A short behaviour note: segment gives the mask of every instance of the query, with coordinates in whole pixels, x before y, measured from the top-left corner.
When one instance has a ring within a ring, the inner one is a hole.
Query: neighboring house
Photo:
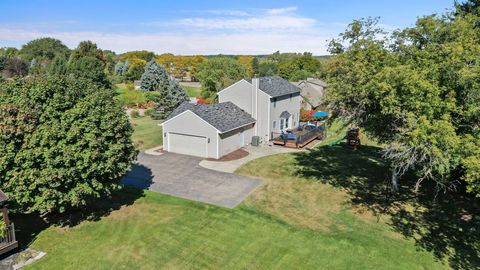
[[[303,99],[302,104],[302,108],[309,110],[314,110],[318,108],[322,104],[325,91],[329,84],[319,79],[313,78],[307,78],[307,80],[303,80],[296,82],[291,83],[301,88],[301,95]]]
[[[247,79],[243,79],[219,92],[218,96],[219,104],[206,105],[183,103],[162,123],[164,135],[164,150],[166,151],[211,158],[219,158],[250,143],[253,136],[258,136],[261,142],[266,143],[283,131],[297,127],[299,123],[301,96],[300,98],[300,88],[293,85],[286,80],[278,76]]]

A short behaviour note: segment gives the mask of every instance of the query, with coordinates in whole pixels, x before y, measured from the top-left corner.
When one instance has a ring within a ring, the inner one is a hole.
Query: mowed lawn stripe
[[[439,269],[443,267],[435,262],[431,254],[417,251],[412,242],[373,233],[371,229],[363,230],[324,232],[297,228],[244,207],[233,209],[227,209],[191,202],[168,196],[145,191],[145,197],[136,200],[134,204],[123,207],[98,221],[92,222],[88,221],[72,228],[50,228],[42,232],[34,243],[33,247],[47,252],[47,256],[27,269],[198,269],[317,269],[321,268],[336,269],[425,269],[434,268]],[[355,227],[371,226],[360,221]],[[129,196],[129,192],[125,190],[123,196]]]

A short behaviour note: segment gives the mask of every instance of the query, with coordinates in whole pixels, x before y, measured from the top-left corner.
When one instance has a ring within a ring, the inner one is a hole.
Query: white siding
[[[290,124],[291,128],[297,127],[299,123],[299,118],[301,102],[302,97],[298,94],[293,94],[290,99],[290,95],[281,96],[276,98],[276,105],[272,98],[270,113],[271,119],[270,123],[271,127],[271,132],[280,133],[280,114],[284,111],[288,111],[292,116]],[[277,122],[275,128],[273,128],[273,121]]]
[[[168,121],[163,123],[164,142],[163,143],[165,151],[170,151],[169,146],[169,142],[167,134],[170,133],[184,134],[202,137],[209,139],[209,143],[207,143],[207,157],[212,158],[218,158],[217,146],[218,134],[217,130],[192,112],[188,111],[183,113]]]
[[[253,125],[251,125],[221,134],[219,134],[219,157],[226,155],[242,147],[241,141],[243,137],[243,145],[248,145],[251,141],[251,136],[253,128]],[[240,134],[243,130],[243,136]]]
[[[244,80],[240,80],[240,81],[226,88],[218,93],[218,99],[219,103],[227,102],[229,101],[233,103],[242,109],[247,113],[252,114],[252,85],[248,82]]]

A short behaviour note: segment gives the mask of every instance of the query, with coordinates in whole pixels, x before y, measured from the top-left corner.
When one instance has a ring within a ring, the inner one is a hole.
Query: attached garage
[[[242,110],[231,102],[207,105],[187,103],[182,104],[162,123],[164,140],[164,150],[170,152],[182,154],[216,159],[240,148],[249,143],[253,134],[253,128],[255,121],[250,115]]]
[[[181,154],[192,155],[194,156],[207,157],[207,138],[202,136],[198,136],[186,134],[168,133],[169,151]]]

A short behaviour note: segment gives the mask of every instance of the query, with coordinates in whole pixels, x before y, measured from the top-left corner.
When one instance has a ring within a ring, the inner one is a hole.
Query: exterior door
[[[170,152],[188,155],[203,157],[207,157],[207,141],[206,137],[192,135],[186,134],[172,133],[168,133],[168,151]]]

